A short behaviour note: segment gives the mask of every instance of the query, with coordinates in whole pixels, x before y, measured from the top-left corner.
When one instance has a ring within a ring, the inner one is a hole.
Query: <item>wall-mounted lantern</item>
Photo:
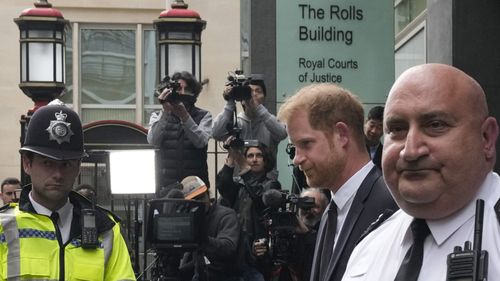
[[[19,17],[14,19],[20,30],[20,63],[21,69],[19,86],[25,94],[31,98],[35,103],[35,109],[43,105],[60,96],[65,87],[65,29],[69,21],[64,19],[63,15],[59,10],[52,8],[52,5],[45,0],[40,0],[34,4],[35,7],[24,10]]]
[[[175,2],[171,5],[171,9],[163,11],[154,23],[156,29],[157,39],[158,81],[161,81],[166,75],[171,76],[174,72],[187,71],[193,74],[199,82],[201,75],[201,33],[206,25],[206,21],[202,20],[198,12],[189,9],[187,4],[181,0]]]

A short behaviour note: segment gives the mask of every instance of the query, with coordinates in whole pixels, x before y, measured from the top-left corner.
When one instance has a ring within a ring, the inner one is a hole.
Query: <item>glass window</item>
[[[72,36],[73,32],[71,28],[66,28],[65,33],[66,39],[65,44],[66,48],[65,57],[65,86],[66,88],[62,97],[58,98],[68,105],[73,105],[73,67],[72,69],[73,61],[72,62],[73,47]]]
[[[157,83],[156,56],[156,32],[148,25],[143,31],[143,43],[141,63],[136,67],[136,28],[132,27],[120,27],[114,26],[110,28],[98,26],[87,26],[83,25],[80,29],[80,35],[75,44],[81,45],[79,56],[81,66],[78,71],[81,82],[79,93],[75,93],[73,89],[73,44],[72,40],[74,31],[70,27],[66,31],[66,94],[59,98],[68,105],[72,106],[76,94],[81,95],[80,104],[82,121],[86,123],[98,120],[122,120],[136,123],[136,112],[142,111],[143,116],[141,122],[147,127],[150,114],[161,107],[154,95],[154,90]],[[137,104],[136,83],[140,83],[142,87],[141,99],[145,107],[136,110]],[[142,81],[137,82],[136,68],[141,67],[143,74]]]
[[[406,42],[406,43],[396,50],[395,57],[395,76],[396,78],[400,76],[400,74],[410,67],[421,64],[426,63],[425,48],[425,28],[423,28]]]
[[[397,34],[401,31],[411,22],[426,9],[426,0],[401,0],[395,4],[395,34]]]
[[[103,29],[81,29],[81,91],[82,115],[85,123],[94,120],[102,120],[102,117],[110,114],[109,108],[119,108],[126,109],[127,113],[121,115],[111,119],[117,119],[135,122],[135,105],[136,101],[135,84],[135,73],[136,69],[135,60],[135,30]]]
[[[150,116],[152,112],[161,108],[156,97],[154,95],[154,90],[157,84],[156,57],[156,41],[155,37],[156,35],[154,30],[144,30],[143,61],[143,77],[144,81],[143,85],[144,103],[143,119],[142,121],[144,126],[148,125]]]

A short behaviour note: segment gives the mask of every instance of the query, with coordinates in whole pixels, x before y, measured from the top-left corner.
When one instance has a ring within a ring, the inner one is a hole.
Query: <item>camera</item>
[[[180,83],[176,80],[171,80],[170,76],[165,76],[158,85],[155,89],[155,96],[158,97],[160,96],[162,92],[166,89],[170,89],[171,93],[168,95],[166,99],[159,99],[160,104],[161,103],[168,102],[178,103],[176,102],[182,101],[181,95],[179,93],[181,87]]]
[[[234,149],[243,149],[245,145],[245,144],[244,140],[240,137],[241,132],[241,128],[235,124],[227,124],[228,129],[227,127],[228,135],[229,137],[234,136],[232,140],[227,143],[223,143],[223,148],[227,150],[231,148]]]
[[[223,97],[227,100],[241,101],[250,99],[252,97],[251,92],[251,88],[249,87],[249,83],[251,79],[244,76],[243,71],[239,70],[235,70],[234,72],[229,72],[228,81],[229,82],[225,85],[232,86],[231,90]]]
[[[263,204],[269,208],[264,217],[266,227],[268,230],[269,236],[268,241],[269,253],[272,259],[275,264],[288,264],[293,258],[297,258],[295,254],[295,249],[297,249],[298,237],[296,231],[298,224],[298,220],[297,215],[298,209],[311,209],[316,205],[313,197],[299,197],[298,195],[276,190],[269,190],[263,193]]]
[[[151,269],[152,275],[152,280],[157,281],[168,280],[172,280],[176,281],[181,280],[179,267],[181,259],[185,252],[192,251],[198,249],[202,242],[207,239],[204,235],[203,228],[205,217],[205,207],[203,202],[173,198],[169,199],[153,199],[148,202],[148,215],[146,218],[146,241],[149,248],[155,252],[156,259],[154,265]]]
[[[174,248],[181,249],[194,249],[199,245],[202,240],[201,236],[202,232],[201,226],[203,225],[205,213],[203,202],[173,198],[171,199],[154,199],[149,201],[148,220],[146,224],[147,228],[147,238],[152,249],[170,249]]]

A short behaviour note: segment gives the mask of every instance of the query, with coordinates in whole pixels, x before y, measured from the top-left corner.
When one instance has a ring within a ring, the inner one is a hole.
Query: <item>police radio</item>
[[[82,248],[89,249],[96,249],[99,245],[98,236],[96,223],[95,208],[95,199],[93,195],[91,199],[92,204],[92,208],[82,209],[81,212],[81,225],[82,229],[81,234],[81,242]]]
[[[484,250],[481,250],[483,226],[484,206],[484,201],[479,198],[476,202],[474,237],[474,243],[472,248],[470,240],[464,243],[464,250],[459,246],[455,246],[453,253],[448,255],[447,265],[447,281],[483,281],[487,280],[488,266],[488,252]]]

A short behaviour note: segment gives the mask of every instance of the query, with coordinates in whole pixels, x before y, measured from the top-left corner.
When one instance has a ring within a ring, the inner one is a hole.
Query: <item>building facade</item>
[[[99,120],[123,120],[147,127],[151,112],[161,108],[153,94],[153,90],[156,84],[156,57],[155,34],[153,23],[165,9],[170,9],[171,1],[162,0],[88,1],[51,0],[52,6],[60,11],[71,24],[66,33],[66,93],[61,99],[75,109],[80,115],[84,124]],[[198,101],[199,106],[208,110],[214,115],[221,111],[224,104],[221,93],[227,78],[228,71],[240,68],[240,1],[223,0],[212,3],[200,0],[185,1],[192,10],[198,11],[202,19],[208,22],[202,34],[201,80],[206,82]],[[20,159],[18,151],[20,147],[20,117],[33,107],[33,102],[18,88],[20,72],[19,30],[13,19],[18,17],[24,9],[33,8],[33,0],[18,0],[2,7],[0,28],[4,43],[0,47],[0,61],[2,62],[0,90],[3,98],[0,115],[2,121],[0,147],[0,178],[20,175]],[[213,152],[217,144],[211,142],[208,149]],[[212,166],[210,170],[211,178],[215,175],[216,167]],[[212,155],[210,163],[217,163]]]

